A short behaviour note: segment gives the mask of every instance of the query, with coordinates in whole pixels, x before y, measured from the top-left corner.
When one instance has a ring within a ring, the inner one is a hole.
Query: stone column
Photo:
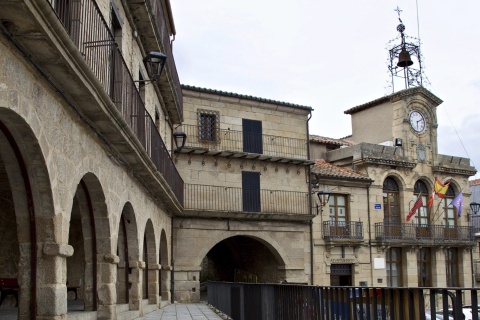
[[[152,263],[151,265],[149,262],[148,267],[148,303],[151,304],[159,304],[159,271],[162,267],[158,264]]]
[[[402,273],[403,281],[403,286],[418,287],[418,282],[417,259],[417,250],[413,247],[409,248],[405,246],[404,262],[403,275]]]
[[[42,244],[40,242],[37,247],[42,248],[43,256],[37,262],[37,319],[64,319],[67,312],[67,290],[65,281],[66,277],[66,257],[72,256],[74,251],[72,246],[65,244],[60,244],[53,242],[46,242]]]
[[[116,308],[117,294],[116,290],[117,270],[117,265],[119,262],[119,256],[112,254],[103,255],[99,255],[97,260],[98,264],[97,276],[98,282],[98,301],[97,318],[102,319],[116,319]]]
[[[145,267],[145,261],[129,261],[129,266],[131,270],[129,277],[130,288],[129,299],[130,299],[129,304],[129,310],[139,310],[141,315],[143,310],[142,303],[142,280],[143,270]]]
[[[162,301],[171,301],[171,275],[172,267],[170,266],[161,266],[161,274],[162,286],[161,297]]]

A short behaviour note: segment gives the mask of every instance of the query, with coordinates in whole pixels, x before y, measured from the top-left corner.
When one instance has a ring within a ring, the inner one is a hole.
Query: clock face
[[[424,131],[426,127],[426,122],[425,118],[422,113],[416,110],[414,110],[410,112],[409,117],[409,121],[412,128],[415,132],[420,133]]]

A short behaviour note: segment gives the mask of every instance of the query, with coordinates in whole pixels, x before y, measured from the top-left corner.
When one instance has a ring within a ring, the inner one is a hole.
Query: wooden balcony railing
[[[240,131],[220,129],[213,134],[209,136],[209,140],[205,140],[201,138],[201,127],[193,125],[182,125],[183,130],[187,136],[186,147],[195,148],[203,148],[223,151],[242,152],[249,152],[248,147],[244,145],[244,132]],[[261,134],[262,148],[262,154],[267,156],[301,159],[307,159],[307,140],[278,136]],[[249,134],[249,138],[255,140],[254,134]]]
[[[324,221],[322,230],[323,238],[326,240],[333,240],[337,239],[342,240],[349,240],[347,239],[356,240],[363,240],[363,223],[359,221],[355,222],[346,222],[330,220],[331,221]]]
[[[437,225],[423,224],[419,225],[408,223],[409,224],[397,223],[399,224],[379,222],[381,223],[375,223],[375,238],[378,240],[390,242],[391,241],[395,241],[411,243],[416,243],[421,242],[425,244],[430,243],[453,243],[469,245],[474,242],[473,227],[469,226],[465,226],[447,227],[443,225]]]
[[[93,0],[81,0],[77,1],[58,1],[53,9],[83,56],[85,60],[104,88],[128,125],[132,130],[158,170],[172,190],[179,202],[183,205],[183,198],[184,184],[157,129],[153,120],[146,109],[130,72],[120,50],[115,43],[115,39],[102,15],[97,3]]]
[[[185,209],[199,211],[223,212],[275,214],[302,215],[306,216],[310,214],[309,207],[309,196],[308,192],[300,192],[276,190],[249,190],[233,187],[185,184]]]

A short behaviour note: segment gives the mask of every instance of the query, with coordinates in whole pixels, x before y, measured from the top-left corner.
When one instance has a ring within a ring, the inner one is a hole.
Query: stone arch
[[[143,295],[142,295],[144,299],[148,299],[149,304],[154,304],[158,303],[158,271],[159,267],[157,255],[156,239],[153,224],[150,218],[149,220],[148,218],[145,228],[143,240],[143,260],[145,263],[145,268],[143,274],[143,279],[142,283]]]
[[[48,170],[39,141],[29,124],[22,117],[10,110],[0,107],[0,165],[3,171],[2,186],[9,193],[10,208],[13,208],[12,218],[14,226],[8,225],[16,234],[18,259],[15,265],[14,275],[22,289],[19,293],[18,319],[34,318],[40,316],[54,316],[66,313],[66,308],[55,308],[55,301],[58,295],[62,292],[61,284],[54,278],[39,277],[38,275],[47,273],[60,266],[56,257],[63,250],[59,228],[62,224],[60,215],[55,215],[52,191]],[[40,261],[36,254],[42,250],[45,257]],[[37,305],[43,306],[37,309]]]
[[[286,266],[290,261],[285,262],[288,256],[281,246],[271,237],[267,235],[263,235],[260,238],[257,233],[252,233],[244,232],[232,235],[232,233],[227,231],[228,232],[224,232],[214,239],[210,239],[199,251],[199,253],[196,258],[191,265],[200,266],[203,258],[208,252],[212,248],[217,244],[226,239],[236,236],[242,236],[249,237],[260,242],[268,248],[274,257],[279,266]]]
[[[168,247],[168,243],[166,233],[163,228],[160,235],[159,250],[159,262],[160,266],[159,275],[159,293],[161,297],[161,300],[165,301],[169,301],[169,273],[169,264]]]
[[[112,246],[110,232],[110,226],[105,196],[99,180],[93,173],[86,173],[77,184],[76,192],[72,200],[72,208],[70,217],[69,242],[74,248],[74,254],[67,259],[67,288],[78,287],[84,303],[84,310],[97,310],[97,315],[111,315],[114,311],[112,307],[112,284],[106,279],[112,279],[111,274],[115,269],[111,264],[117,262],[111,250]]]
[[[139,310],[140,306],[141,290],[139,286],[140,267],[139,262],[139,252],[138,229],[135,213],[131,203],[127,202],[123,207],[119,222],[118,232],[117,251],[119,258],[119,263],[117,269],[117,281],[116,285],[117,295],[117,304],[124,304],[129,303],[129,310]]]

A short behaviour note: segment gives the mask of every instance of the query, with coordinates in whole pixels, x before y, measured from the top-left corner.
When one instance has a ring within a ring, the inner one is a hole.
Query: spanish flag
[[[428,207],[432,206],[434,201],[435,191],[430,195],[427,205],[427,207]]]
[[[440,182],[436,176],[435,179],[434,190],[438,197],[442,199],[445,195],[448,189],[450,182],[443,184],[441,181]]]

